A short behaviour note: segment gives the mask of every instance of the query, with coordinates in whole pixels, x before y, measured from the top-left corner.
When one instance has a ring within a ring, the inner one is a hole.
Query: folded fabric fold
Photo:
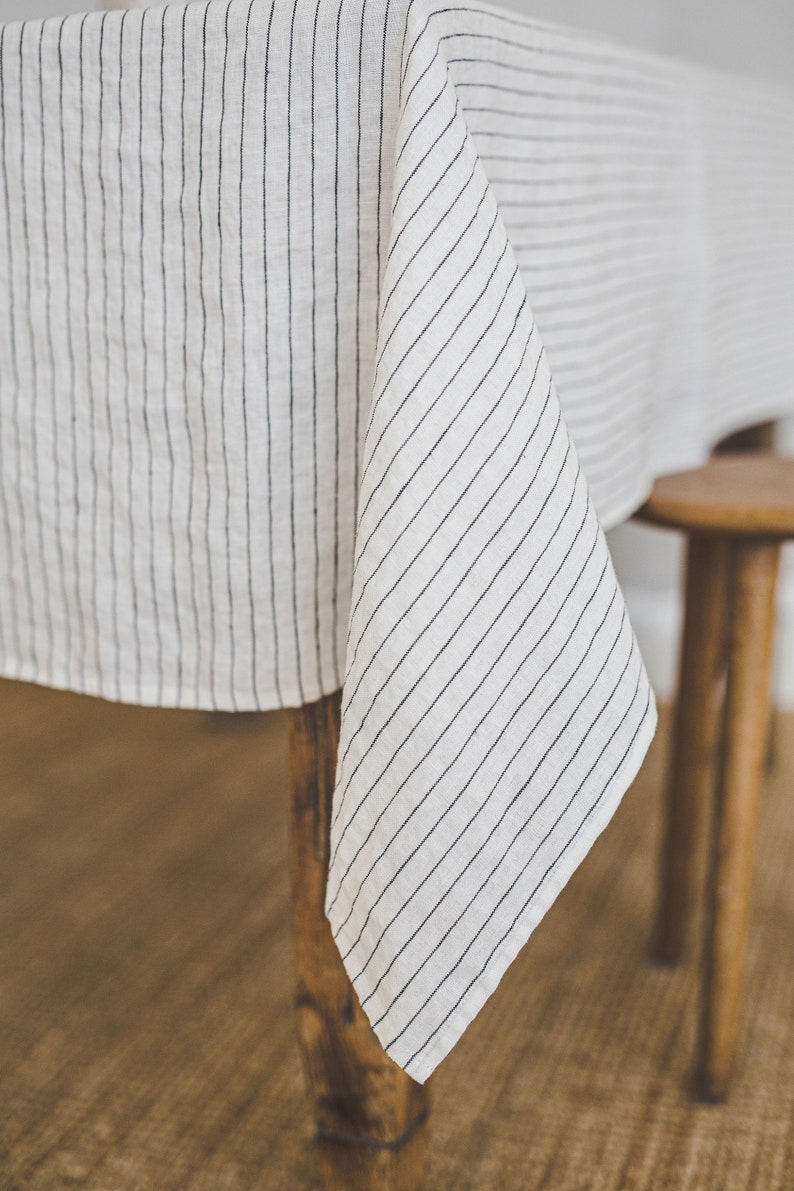
[[[653,699],[575,449],[568,434],[522,276],[450,75],[442,29],[429,6],[413,2],[407,13],[389,245],[381,293],[374,391],[364,445],[327,907],[337,943],[361,1002],[388,1054],[422,1082],[457,1040],[608,819],[639,764],[656,725]]]

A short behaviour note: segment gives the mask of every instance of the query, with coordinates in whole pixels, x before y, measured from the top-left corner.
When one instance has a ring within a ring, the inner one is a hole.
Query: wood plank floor
[[[91,1191],[299,1191],[317,1186],[292,1022],[286,842],[284,721],[282,715],[231,717],[134,709],[8,682],[0,683],[0,1188],[5,1191],[87,1188]],[[765,803],[741,1052],[733,1094],[726,1107],[694,1105],[687,1094],[696,990],[692,963],[674,972],[653,966],[647,956],[664,740],[660,739],[614,821],[541,926],[489,1004],[437,1075],[429,1191],[794,1191],[794,717],[779,717],[778,758]]]

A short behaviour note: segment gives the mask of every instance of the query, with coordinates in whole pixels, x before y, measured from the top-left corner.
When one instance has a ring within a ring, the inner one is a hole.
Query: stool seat
[[[715,457],[702,467],[684,472],[665,476],[656,481],[649,499],[636,515],[639,520],[688,531],[783,539],[794,538],[794,459],[750,453]]]
[[[685,616],[667,795],[667,809],[656,947],[660,959],[674,963],[682,956],[698,883],[698,840],[712,811],[703,957],[704,964],[699,1037],[698,1086],[709,1100],[726,1096],[737,1042],[758,813],[768,745],[769,684],[772,662],[776,584],[783,542],[794,537],[794,461],[767,454],[718,455],[701,468],[660,478],[638,519],[684,532],[687,542]]]

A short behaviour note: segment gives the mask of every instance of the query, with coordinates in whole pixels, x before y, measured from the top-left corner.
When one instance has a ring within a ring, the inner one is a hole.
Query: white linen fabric
[[[639,505],[657,471],[698,461],[720,432],[792,409],[794,349],[794,102],[785,94],[634,52],[476,3],[440,7],[427,0],[214,0],[210,2],[0,26],[2,130],[0,214],[0,670],[6,675],[138,703],[237,710],[303,704],[345,685],[327,906],[335,937],[364,1008],[391,1056],[423,1081],[453,1045],[612,814],[655,729],[653,700],[601,532]]]

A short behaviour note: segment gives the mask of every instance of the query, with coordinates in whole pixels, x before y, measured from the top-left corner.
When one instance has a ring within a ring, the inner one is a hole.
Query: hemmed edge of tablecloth
[[[656,732],[658,717],[653,691],[649,688],[650,699],[634,740],[623,761],[602,795],[595,810],[583,824],[576,837],[576,846],[567,851],[537,897],[519,919],[497,951],[485,971],[458,1005],[444,1025],[416,1057],[402,1068],[418,1083],[424,1084],[441,1062],[450,1052],[496,990],[504,975],[612,818],[638,772]],[[353,978],[353,946],[356,941],[354,928],[348,923],[335,933],[336,944],[343,956],[350,951],[350,958],[343,961],[349,977]],[[393,1061],[402,1066],[398,1056],[388,1051],[388,1031],[372,1028]]]
[[[266,712],[302,707],[332,695],[342,688],[333,680],[327,689],[304,683],[302,690],[296,680],[288,684],[281,682],[279,694],[274,683],[257,683],[257,691],[248,697],[238,692],[235,699],[203,682],[195,689],[179,688],[172,684],[138,683],[134,680],[122,680],[114,690],[109,690],[94,667],[87,667],[83,678],[64,667],[36,667],[7,653],[0,655],[0,679],[27,683],[125,706],[157,708],[166,711],[196,711],[232,713]]]

